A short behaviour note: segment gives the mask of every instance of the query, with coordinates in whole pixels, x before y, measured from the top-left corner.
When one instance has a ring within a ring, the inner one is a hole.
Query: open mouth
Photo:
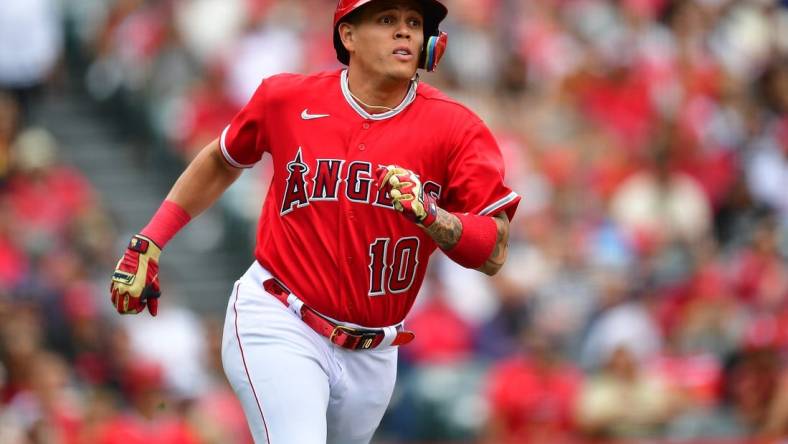
[[[398,59],[401,60],[405,61],[410,60],[413,56],[412,52],[407,48],[403,47],[399,47],[394,50],[392,54]]]

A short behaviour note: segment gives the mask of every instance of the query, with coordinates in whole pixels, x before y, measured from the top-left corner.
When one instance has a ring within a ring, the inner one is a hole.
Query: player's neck
[[[376,114],[386,112],[392,110],[402,103],[410,88],[411,84],[411,80],[403,81],[393,81],[382,79],[375,79],[370,76],[352,72],[354,71],[348,68],[348,87],[353,97],[360,106],[366,111],[371,114]]]

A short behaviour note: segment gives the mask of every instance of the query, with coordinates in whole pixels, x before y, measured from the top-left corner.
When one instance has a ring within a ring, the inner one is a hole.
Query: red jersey
[[[425,274],[428,259],[437,246],[426,233],[395,210],[387,193],[380,192],[372,181],[377,167],[394,164],[414,171],[422,179],[424,193],[431,193],[445,211],[493,215],[505,210],[511,219],[520,198],[504,184],[504,167],[500,150],[486,125],[469,110],[428,85],[413,82],[402,104],[387,113],[370,115],[354,101],[348,90],[346,70],[308,76],[284,74],[265,79],[247,104],[223,131],[220,141],[225,160],[235,167],[251,167],[267,152],[271,154],[274,174],[259,222],[255,258],[309,306],[337,320],[375,328],[400,323],[413,304]]]

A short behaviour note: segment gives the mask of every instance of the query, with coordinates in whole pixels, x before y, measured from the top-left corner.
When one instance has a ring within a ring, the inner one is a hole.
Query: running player
[[[499,148],[485,124],[469,110],[418,79],[417,69],[435,70],[446,46],[446,35],[437,29],[448,10],[437,0],[341,0],[335,12],[333,38],[338,58],[348,69],[306,76],[285,74],[267,78],[216,141],[204,148],[186,169],[148,225],[133,237],[112,278],[112,302],[120,313],[138,313],[146,307],[155,316],[159,304],[158,262],[162,247],[190,220],[211,205],[238,176],[269,152],[275,174],[260,217],[254,263],[235,284],[228,303],[222,350],[225,373],[242,403],[256,443],[369,443],[387,407],[395,382],[397,348],[414,339],[403,324],[424,277],[428,259],[437,248],[460,265],[493,275],[506,259],[509,224],[520,198],[503,183],[504,167]]]

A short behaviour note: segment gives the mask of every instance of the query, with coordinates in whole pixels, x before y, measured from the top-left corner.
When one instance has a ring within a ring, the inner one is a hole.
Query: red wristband
[[[497,238],[497,225],[492,217],[467,214],[452,213],[461,221],[463,229],[458,243],[452,248],[445,252],[447,256],[460,265],[466,268],[476,269],[484,265],[491,254],[495,246]]]
[[[424,202],[425,216],[419,223],[426,228],[432,225],[437,219],[437,204],[432,196],[425,195]]]
[[[179,205],[169,200],[165,200],[140,234],[150,239],[161,249],[173,238],[175,234],[187,224],[191,220],[191,216]]]

